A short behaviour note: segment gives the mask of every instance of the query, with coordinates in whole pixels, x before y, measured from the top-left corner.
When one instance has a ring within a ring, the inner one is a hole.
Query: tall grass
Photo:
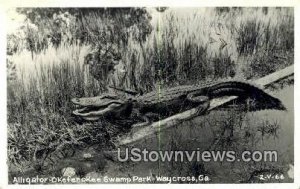
[[[32,103],[35,105],[41,105],[56,111],[61,110],[66,113],[66,110],[62,110],[69,101],[72,96],[85,96],[98,94],[99,90],[97,85],[97,81],[90,76],[88,70],[83,64],[83,58],[89,51],[89,46],[80,46],[75,44],[70,46],[66,46],[62,45],[58,48],[50,47],[41,53],[36,55],[32,58],[29,52],[25,51],[12,57],[11,60],[16,66],[16,74],[17,72],[16,80],[9,81],[8,90],[9,101],[20,102],[26,106]]]
[[[144,42],[133,40],[134,34],[129,32],[128,43],[119,46],[122,55],[119,66],[125,68],[125,75],[117,69],[106,84],[112,83],[125,88],[137,88],[146,91],[153,90],[158,82],[166,86],[197,82],[205,80],[219,79],[227,77],[239,77],[250,78],[262,76],[293,63],[294,43],[294,23],[293,8],[271,8],[267,9],[257,8],[233,8],[227,9],[201,8],[171,8],[162,13],[152,13],[152,22],[153,31]],[[9,58],[15,65],[16,78],[8,80],[8,154],[10,162],[19,164],[25,161],[32,162],[38,159],[45,159],[49,153],[64,144],[80,144],[81,140],[95,131],[101,134],[95,127],[81,126],[73,122],[71,116],[72,105],[70,103],[70,98],[97,95],[105,88],[102,81],[95,80],[84,63],[84,57],[94,49],[89,46],[72,39],[61,43],[49,43],[47,47],[31,52],[23,48],[17,50]],[[95,40],[106,35],[99,31],[108,26],[108,21],[94,15],[86,15],[80,25],[72,24],[72,27],[77,27],[86,32]],[[33,35],[28,35],[29,39],[34,40]]]
[[[257,8],[229,9],[229,11],[223,12],[219,12],[214,9],[181,9],[169,10],[168,14],[162,15],[154,30],[157,32],[153,34],[156,42],[161,43],[161,49],[153,50],[160,53],[159,59],[160,63],[157,70],[164,70],[167,75],[172,77],[170,72],[176,69],[177,73],[172,73],[174,80],[186,81],[195,76],[200,77],[197,79],[218,78],[232,76],[242,68],[244,77],[262,76],[281,68],[293,62],[292,56],[294,44],[293,40],[294,32],[294,27],[293,10],[286,8],[279,9],[269,8],[267,14],[263,10],[265,9]],[[266,63],[262,60],[256,63],[257,59],[262,59],[268,56],[271,60]],[[258,64],[265,65],[273,69],[259,69]],[[284,62],[275,58],[278,55],[289,60]],[[246,62],[240,62],[240,58],[247,57]],[[256,60],[250,59],[254,57],[258,57]],[[158,47],[157,44],[154,48]]]
[[[75,44],[66,46],[62,45],[57,48],[49,47],[44,51],[35,55],[32,60],[30,52],[24,51],[11,57],[11,61],[16,65],[16,78],[8,81],[8,86],[7,90],[8,94],[8,154],[10,159],[15,163],[21,161],[26,162],[42,161],[43,157],[46,157],[50,151],[55,151],[55,149],[64,144],[68,144],[72,141],[76,145],[76,131],[82,129],[74,126],[70,127],[69,123],[72,108],[70,102],[71,97],[92,96],[99,94],[99,84],[89,73],[83,64],[83,58],[89,51],[89,46],[80,46]]]
[[[203,8],[191,8],[187,9],[179,8],[168,9],[164,14],[154,14],[152,22],[153,27],[153,31],[148,38],[143,44],[143,47],[147,53],[143,56],[143,49],[137,44],[129,46],[128,51],[130,51],[129,56],[134,56],[141,66],[136,67],[136,71],[141,74],[136,74],[137,81],[141,81],[145,72],[154,78],[150,83],[154,84],[158,81],[167,85],[176,83],[199,82],[200,80],[215,79],[227,77],[242,77],[248,79],[255,77],[260,77],[293,63],[293,54],[294,44],[293,40],[294,32],[294,28],[293,9],[287,8],[232,8],[222,12],[215,9]],[[130,68],[133,61],[127,61],[125,67]],[[140,88],[144,89],[144,83],[138,82]],[[152,70],[150,74],[148,70]]]

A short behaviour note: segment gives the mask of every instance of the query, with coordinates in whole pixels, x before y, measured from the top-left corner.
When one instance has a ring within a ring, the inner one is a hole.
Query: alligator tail
[[[214,86],[212,91],[213,91],[211,95],[215,97],[218,97],[226,95],[231,95],[238,96],[240,100],[252,99],[249,101],[249,103],[253,105],[252,107],[252,111],[271,109],[278,110],[286,110],[286,109],[282,102],[277,98],[268,93],[257,85],[248,82],[242,81],[224,81],[226,82],[222,82],[219,84]]]

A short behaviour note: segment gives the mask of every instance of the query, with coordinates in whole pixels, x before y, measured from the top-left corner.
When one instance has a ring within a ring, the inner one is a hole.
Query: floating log
[[[116,146],[128,145],[132,144],[141,140],[149,137],[166,129],[171,128],[187,120],[194,118],[196,115],[197,109],[196,108],[180,113],[159,121],[153,123],[148,126],[133,129],[127,134],[123,136],[116,141]],[[293,75],[294,73],[294,67],[293,65],[283,69],[253,81],[252,82],[264,88],[269,85]],[[237,96],[227,96],[225,97],[212,99],[210,103],[210,108],[207,110],[210,111],[235,99],[237,99]]]

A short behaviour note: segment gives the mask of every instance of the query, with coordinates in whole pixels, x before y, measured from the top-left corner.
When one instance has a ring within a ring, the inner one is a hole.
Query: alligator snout
[[[93,97],[74,98],[70,100],[76,107],[76,109],[71,113],[76,116],[80,117],[86,120],[97,120],[104,117],[104,116],[111,115],[114,113],[119,111],[124,104],[123,100],[119,100],[115,95],[106,94],[102,94],[104,95]]]

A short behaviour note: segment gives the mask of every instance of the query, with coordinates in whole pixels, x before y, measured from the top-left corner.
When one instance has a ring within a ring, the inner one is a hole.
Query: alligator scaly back
[[[226,96],[239,96],[239,101],[246,100],[252,105],[252,111],[266,109],[270,109],[285,110],[285,108],[279,99],[275,98],[260,87],[252,83],[246,81],[238,80],[226,80],[224,81],[217,81],[202,83],[194,85],[184,85],[168,88],[163,89],[144,94],[145,95],[136,96],[136,101],[144,105],[148,105],[160,103],[166,103],[166,104],[174,102],[174,100],[183,99],[190,93],[194,93],[199,96],[206,96],[210,99]]]

